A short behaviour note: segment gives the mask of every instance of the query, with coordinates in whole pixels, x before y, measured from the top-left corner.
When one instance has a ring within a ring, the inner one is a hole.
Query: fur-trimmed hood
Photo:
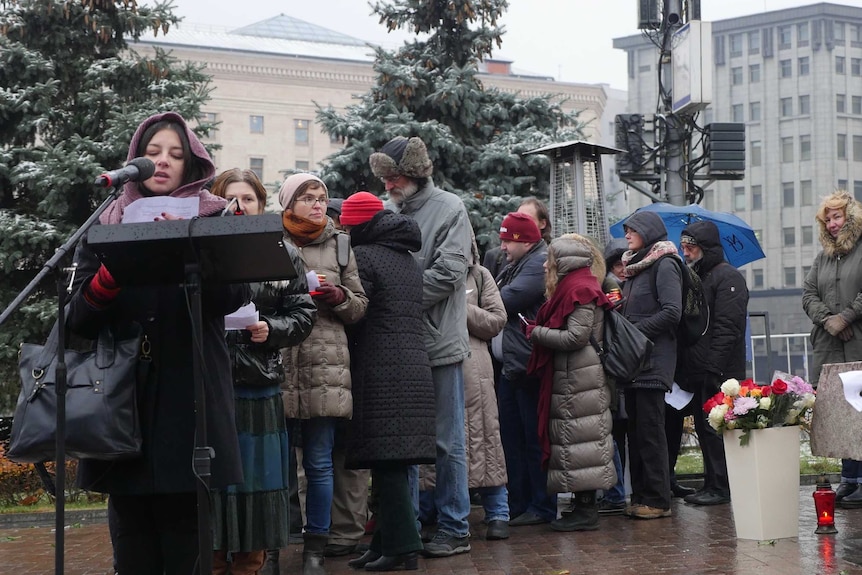
[[[819,219],[816,219],[820,232],[820,240],[825,255],[830,257],[843,256],[850,252],[859,240],[862,235],[862,204],[851,197],[845,209],[845,223],[839,232],[837,238],[833,238],[829,233],[824,222]]]

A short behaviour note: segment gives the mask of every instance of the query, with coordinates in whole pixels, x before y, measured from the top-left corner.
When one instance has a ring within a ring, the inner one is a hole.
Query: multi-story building
[[[230,30],[221,28],[184,25],[165,35],[143,37],[132,47],[143,54],[157,47],[171,51],[179,60],[203,63],[212,80],[211,98],[204,112],[221,124],[211,141],[222,146],[214,155],[218,168],[240,167],[253,169],[270,187],[281,181],[285,172],[291,170],[315,170],[343,145],[322,132],[314,122],[318,105],[342,111],[374,85],[373,50],[366,42],[283,14],[242,28]],[[606,85],[555,82],[552,78],[521,72],[504,60],[488,60],[481,66],[483,84],[528,97],[554,93],[566,111],[580,110],[580,119],[586,123],[585,134],[591,141],[600,141],[605,123],[601,120],[608,95]]]
[[[814,215],[822,197],[838,188],[848,189],[862,200],[862,9],[828,2],[712,22],[714,100],[697,121],[702,126],[711,122],[744,122],[746,130],[746,168],[743,180],[716,182],[707,189],[702,204],[709,209],[736,213],[756,230],[766,257],[743,267],[751,292],[750,311],[768,311],[772,333],[809,332],[811,325],[801,306],[801,286],[820,247]],[[646,37],[639,35],[615,39],[614,46],[628,52],[628,113],[655,113],[658,95],[657,78],[658,50]],[[641,194],[632,194],[629,207],[633,209],[648,202]],[[762,330],[752,318],[752,329]]]

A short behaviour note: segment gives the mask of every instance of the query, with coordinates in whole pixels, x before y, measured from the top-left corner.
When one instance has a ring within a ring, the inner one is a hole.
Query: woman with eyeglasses
[[[279,200],[282,207],[285,238],[297,247],[308,271],[317,274],[321,284],[311,292],[318,308],[318,315],[310,336],[299,346],[285,350],[285,380],[282,386],[286,417],[299,422],[304,468],[307,480],[303,559],[303,575],[324,575],[323,554],[328,539],[333,491],[333,473],[332,454],[334,446],[336,423],[339,418],[349,419],[352,415],[350,360],[345,325],[356,323],[364,316],[368,302],[359,277],[356,261],[349,243],[349,236],[338,230],[326,215],[328,191],[323,181],[311,174],[301,173],[287,177],[279,193]]]

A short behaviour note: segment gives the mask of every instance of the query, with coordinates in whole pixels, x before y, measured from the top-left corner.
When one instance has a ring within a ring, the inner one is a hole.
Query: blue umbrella
[[[738,268],[750,262],[766,258],[752,228],[744,221],[733,214],[710,211],[696,204],[681,206],[660,202],[643,207],[638,210],[654,212],[661,216],[668,231],[668,239],[679,246],[681,232],[688,224],[699,221],[712,221],[718,228],[726,259],[731,264]],[[623,227],[625,219],[611,226],[610,231],[614,237],[623,237],[625,233]]]

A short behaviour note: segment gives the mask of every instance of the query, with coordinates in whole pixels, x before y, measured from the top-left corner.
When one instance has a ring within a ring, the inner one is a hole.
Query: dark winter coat
[[[533,348],[524,334],[518,312],[528,319],[535,319],[539,308],[545,300],[544,264],[547,258],[547,243],[540,241],[520,259],[506,266],[496,280],[507,314],[507,322],[502,333],[502,372],[509,381],[522,383],[527,378],[526,367]]]
[[[862,205],[851,198],[845,210],[845,224],[840,230],[837,238],[833,238],[826,229],[825,224],[818,220],[820,242],[824,249],[815,257],[812,267],[803,284],[803,309],[814,324],[810,337],[813,350],[813,361],[810,367],[811,380],[814,385],[818,383],[822,366],[827,363],[842,363],[862,360],[862,288]],[[854,336],[846,342],[829,334],[822,325],[829,316],[839,314],[849,322]]]
[[[436,459],[435,395],[423,324],[423,291],[422,274],[411,253],[420,249],[422,243],[419,227],[413,218],[383,210],[366,223],[351,228],[351,239],[362,284],[369,301],[364,319],[349,328],[349,339],[353,388],[353,417],[350,423],[346,466],[352,468],[372,468],[388,464],[434,463]]]
[[[192,471],[195,436],[195,394],[194,390],[192,330],[186,291],[178,285],[123,286],[119,277],[120,291],[107,307],[95,308],[86,300],[82,288],[88,285],[101,265],[85,239],[77,249],[74,260],[78,265],[69,306],[67,325],[72,333],[94,339],[103,325],[111,325],[119,334],[132,323],[139,323],[150,347],[152,360],[145,381],[138,381],[138,407],[143,441],[141,458],[112,462],[85,460],[80,462],[78,482],[84,489],[115,494],[140,495],[194,492],[199,484]],[[224,317],[250,301],[250,291],[247,284],[216,285],[204,283],[201,293],[203,339],[200,343],[206,403],[207,445],[213,448],[210,484],[214,489],[243,482],[235,423],[233,390],[228,351],[224,335]],[[194,166],[186,168],[200,178],[179,188],[170,195],[197,196],[208,205],[224,205],[224,201],[202,191],[204,183],[214,175],[215,168],[204,147],[190,129],[186,127]],[[141,136],[149,126],[163,119],[185,124],[177,114],[168,113],[151,117],[139,126],[130,144],[129,159],[134,159]],[[141,195],[140,185],[130,182],[123,193],[102,215],[115,214],[118,221],[124,204],[134,193]],[[220,210],[200,213],[204,216],[216,215]]]
[[[231,330],[226,332],[231,358],[234,385],[259,387],[279,384],[285,379],[281,348],[299,344],[310,334],[317,314],[317,307],[308,292],[304,266],[298,252],[290,244],[285,244],[293,265],[299,277],[288,281],[275,281],[251,284],[251,298],[259,313],[260,319],[268,324],[269,334],[265,342],[255,343],[250,340],[250,332],[243,330]]]
[[[746,374],[745,332],[749,294],[744,277],[737,269],[725,261],[718,228],[712,222],[696,222],[686,227],[682,232],[694,238],[703,251],[703,257],[692,266],[701,279],[706,302],[710,310],[710,323],[707,331],[695,344],[679,353],[676,381],[684,390],[693,391],[706,384],[711,392],[728,378],[744,379]]]
[[[652,271],[649,267],[633,276],[629,276],[623,284],[624,303],[621,311],[627,319],[638,327],[655,345],[644,370],[631,382],[617,382],[620,386],[638,388],[662,388],[671,389],[674,378],[677,353],[676,331],[681,317],[682,303],[682,281],[680,267],[669,257],[663,257],[652,265],[658,265],[656,277],[656,294],[653,290],[651,277]],[[666,229],[660,217],[652,212],[637,212],[626,220],[626,225],[639,233],[645,245],[629,263],[631,265],[641,260],[655,243],[667,239]]]

